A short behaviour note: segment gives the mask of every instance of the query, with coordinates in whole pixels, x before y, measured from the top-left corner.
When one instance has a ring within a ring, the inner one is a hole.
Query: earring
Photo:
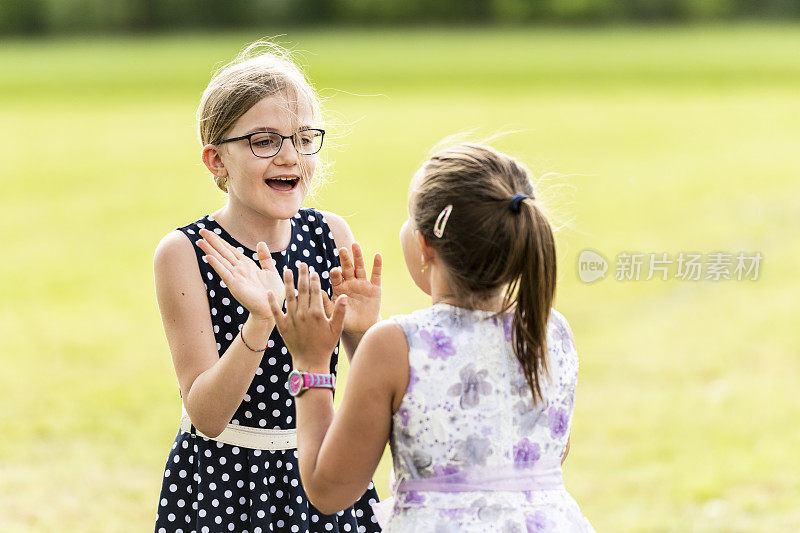
[[[426,262],[424,256],[422,256],[421,261],[421,272],[425,272],[428,268],[429,267],[429,263]]]

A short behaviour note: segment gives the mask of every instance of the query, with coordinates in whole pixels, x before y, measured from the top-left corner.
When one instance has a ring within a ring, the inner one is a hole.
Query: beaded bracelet
[[[239,330],[240,332],[240,336],[245,346],[250,350],[254,352],[264,352],[267,348],[268,346],[262,349],[255,349],[249,346],[245,340],[243,336],[243,328]]]

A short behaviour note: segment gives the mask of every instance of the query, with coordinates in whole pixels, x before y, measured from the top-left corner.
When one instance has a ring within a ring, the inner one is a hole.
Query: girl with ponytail
[[[514,159],[483,145],[460,143],[440,151],[423,164],[410,183],[408,218],[399,233],[405,260],[414,282],[433,299],[431,307],[379,322],[368,330],[356,349],[341,409],[334,415],[331,391],[312,386],[295,397],[300,476],[310,501],[324,513],[333,513],[352,505],[363,493],[389,441],[397,481],[392,485],[395,496],[374,506],[383,531],[518,531],[589,532],[594,531],[563,484],[561,465],[568,449],[579,360],[566,318],[552,308],[556,287],[556,250],[552,229],[535,196],[528,171]],[[297,292],[286,290],[286,313],[270,293],[272,315],[299,371],[313,373],[325,370],[349,308],[345,295],[328,305],[321,291],[319,275],[299,265]],[[292,284],[290,273],[283,282]]]

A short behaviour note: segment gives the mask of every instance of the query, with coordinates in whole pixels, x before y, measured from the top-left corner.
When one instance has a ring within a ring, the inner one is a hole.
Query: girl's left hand
[[[330,314],[330,318],[326,315],[319,275],[315,272],[310,275],[307,264],[300,263],[298,275],[297,297],[293,288],[293,276],[289,269],[284,270],[283,279],[286,289],[286,313],[284,314],[274,294],[270,291],[267,296],[272,313],[275,319],[277,328],[291,355],[296,369],[311,372],[329,373],[330,361],[334,349],[338,343],[343,327],[347,302],[347,296],[337,297]]]
[[[326,294],[324,299],[326,311],[329,317],[335,304],[342,295],[346,295],[349,299],[343,330],[349,334],[363,335],[369,328],[380,320],[382,258],[379,253],[375,254],[371,275],[368,280],[362,251],[358,243],[352,243],[352,257],[350,250],[344,247],[339,249],[339,255],[341,266],[331,270],[330,274],[333,296],[333,301],[329,300]]]

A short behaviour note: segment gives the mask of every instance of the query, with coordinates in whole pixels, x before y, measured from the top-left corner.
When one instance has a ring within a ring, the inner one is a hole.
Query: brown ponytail
[[[547,326],[556,288],[556,262],[555,241],[550,224],[537,204],[528,170],[512,158],[483,145],[460,143],[438,152],[425,163],[412,183],[411,200],[411,215],[415,224],[446,265],[451,288],[456,296],[468,307],[473,307],[505,288],[503,312],[513,308],[512,336],[515,355],[519,360],[536,404],[542,399],[541,378],[547,374]],[[441,239],[433,234],[434,223],[445,205],[454,205]],[[513,209],[511,202],[517,192],[528,196]]]
[[[516,235],[508,256],[508,266],[506,274],[511,281],[507,285],[504,308],[514,307],[513,332],[514,349],[532,392],[535,405],[542,397],[540,377],[548,373],[547,356],[547,326],[552,305],[555,296],[556,278],[556,258],[554,237],[549,223],[533,200],[524,200],[520,206],[519,218]]]

